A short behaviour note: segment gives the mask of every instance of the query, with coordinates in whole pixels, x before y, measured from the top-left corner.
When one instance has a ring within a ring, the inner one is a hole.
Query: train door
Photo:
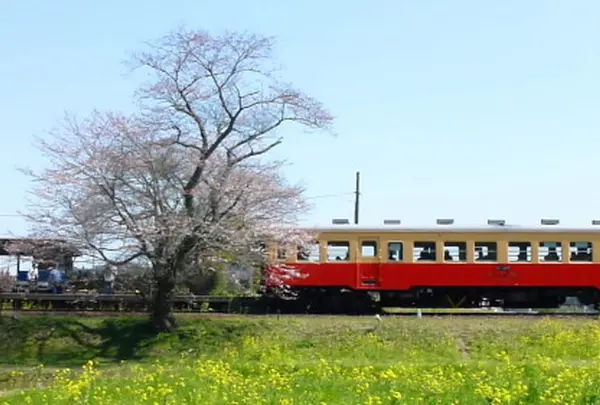
[[[369,238],[359,239],[357,253],[357,261],[359,286],[364,287],[375,286],[379,284],[379,279],[380,251],[381,247],[378,238],[370,237]]]

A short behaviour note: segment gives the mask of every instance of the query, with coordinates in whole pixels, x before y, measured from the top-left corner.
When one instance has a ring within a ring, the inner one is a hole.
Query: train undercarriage
[[[542,309],[558,308],[566,304],[570,298],[584,306],[593,306],[596,310],[600,309],[600,292],[597,288],[531,287],[418,287],[403,291],[379,291],[353,290],[341,288],[300,288],[293,291],[294,299],[283,299],[271,296],[272,307],[283,312],[327,313],[332,314],[368,314],[380,312],[382,308],[396,307],[413,308],[443,308],[466,309],[490,307],[517,309],[531,308]]]
[[[568,297],[576,297],[582,305],[593,305],[597,308],[600,297],[596,288],[534,287],[445,287],[437,288],[414,288],[408,291],[398,292],[380,292],[382,306],[400,307],[443,308],[475,308],[488,306],[492,307],[513,308],[557,308],[565,304]]]
[[[404,291],[362,290],[329,287],[327,288],[301,288],[293,289],[284,296],[268,289],[260,296],[242,297],[181,296],[174,299],[173,306],[175,310],[187,312],[212,312],[270,314],[316,314],[371,315],[381,313],[387,308],[456,309],[492,308],[515,309],[556,309],[566,305],[581,305],[599,310],[600,292],[597,288],[533,287],[420,287]],[[132,311],[148,311],[148,304],[135,294],[94,295],[70,293],[57,295],[49,294],[9,294],[0,294],[0,309],[62,310],[113,311],[125,312]]]

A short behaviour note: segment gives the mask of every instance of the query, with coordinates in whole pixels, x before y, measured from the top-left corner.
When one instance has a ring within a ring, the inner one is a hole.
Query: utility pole
[[[356,174],[355,196],[354,219],[354,224],[358,225],[359,221],[359,210],[360,190],[360,172],[357,171]]]

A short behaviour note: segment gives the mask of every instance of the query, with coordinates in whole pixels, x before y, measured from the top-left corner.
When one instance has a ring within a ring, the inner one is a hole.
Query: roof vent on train
[[[444,218],[440,219],[437,219],[436,222],[439,225],[450,225],[454,224],[454,219]]]
[[[592,220],[592,225],[600,225],[600,220]]]
[[[559,225],[560,221],[557,219],[541,219],[541,225]]]
[[[349,225],[349,219],[342,218],[338,218],[336,219],[332,219],[332,224],[335,225]]]
[[[506,222],[505,220],[500,220],[488,219],[487,223],[489,224],[487,225],[492,225],[503,226],[507,223]]]
[[[385,225],[399,225],[401,224],[401,220],[393,219],[387,219],[383,221],[384,226]]]

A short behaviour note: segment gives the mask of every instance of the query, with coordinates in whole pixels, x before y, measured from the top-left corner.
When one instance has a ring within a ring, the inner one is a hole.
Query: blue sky
[[[127,79],[122,61],[144,41],[160,36],[180,24],[216,31],[224,29],[255,31],[278,37],[277,56],[284,66],[286,78],[324,102],[336,117],[336,136],[308,135],[289,126],[286,141],[273,157],[289,159],[288,176],[307,185],[307,196],[338,195],[314,200],[315,206],[306,223],[326,224],[334,217],[352,217],[355,170],[362,173],[361,223],[380,224],[384,218],[398,218],[409,224],[434,223],[437,217],[454,217],[458,223],[484,223],[487,218],[503,218],[512,223],[534,224],[542,217],[559,217],[564,224],[581,225],[600,215],[598,169],[600,102],[600,2],[596,1],[383,1],[237,1],[219,2],[135,0],[79,1],[3,0],[0,4],[0,132],[0,169],[3,176],[0,214],[13,214],[22,208],[28,184],[14,166],[43,164],[31,144],[32,136],[42,134],[60,120],[65,110],[84,116],[94,107],[129,110],[135,84]],[[18,217],[0,217],[0,233],[24,234],[26,226]]]

